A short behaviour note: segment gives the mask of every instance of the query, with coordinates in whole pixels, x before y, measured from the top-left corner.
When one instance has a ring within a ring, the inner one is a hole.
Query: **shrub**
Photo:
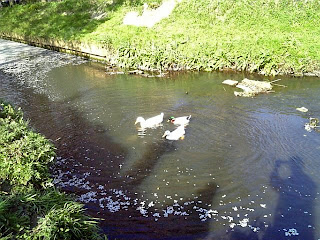
[[[3,110],[1,111],[0,126],[0,184],[6,183],[17,188],[21,186],[33,185],[35,186],[40,185],[43,187],[50,185],[50,177],[47,165],[53,161],[55,156],[54,147],[50,142],[41,135],[32,131],[29,127],[27,122],[23,120],[23,115],[20,110],[16,110],[9,105],[1,103]]]
[[[55,154],[53,145],[42,135],[34,132],[23,118],[23,115],[20,109],[15,109],[10,105],[0,101],[0,208],[0,236],[1,240],[10,239],[24,239],[28,240],[45,239],[103,239],[98,233],[97,221],[84,214],[84,209],[82,204],[72,201],[71,197],[55,189],[51,182],[48,166],[54,159]]]

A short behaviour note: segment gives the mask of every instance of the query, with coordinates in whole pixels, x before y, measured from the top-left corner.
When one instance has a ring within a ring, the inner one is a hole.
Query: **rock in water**
[[[232,80],[229,79],[225,80],[221,83],[224,84],[232,86],[236,86],[239,82],[235,80]]]
[[[313,128],[313,130],[316,130],[316,128],[320,127],[319,125],[318,127],[319,121],[319,119],[317,118],[311,118],[310,116],[309,121],[310,122],[305,124],[305,129],[309,132],[311,132]]]
[[[310,122],[310,126],[314,128],[318,126],[319,122],[319,119],[317,118],[311,118],[311,116],[309,120]]]
[[[301,112],[308,112],[308,109],[304,107],[299,107],[301,108],[297,108],[295,109]]]
[[[262,81],[251,80],[244,78],[241,82],[235,86],[243,90],[243,92],[234,92],[235,96],[251,97],[256,95],[259,93],[266,93],[272,90],[272,86],[270,82]]]

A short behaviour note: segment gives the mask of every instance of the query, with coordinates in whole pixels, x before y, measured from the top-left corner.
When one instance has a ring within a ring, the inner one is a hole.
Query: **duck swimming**
[[[185,116],[176,118],[175,117],[171,117],[166,121],[169,122],[170,122],[176,125],[187,125],[189,123],[191,116],[190,114],[189,116]]]
[[[135,124],[140,123],[140,125],[142,129],[146,128],[150,128],[155,127],[161,123],[162,123],[164,115],[164,113],[161,113],[161,114],[150,118],[145,120],[144,118],[140,116],[141,117],[137,117]]]
[[[161,137],[164,137],[169,140],[175,140],[184,139],[185,129],[183,125],[179,126],[178,128],[171,132],[169,130],[165,131],[164,135]]]

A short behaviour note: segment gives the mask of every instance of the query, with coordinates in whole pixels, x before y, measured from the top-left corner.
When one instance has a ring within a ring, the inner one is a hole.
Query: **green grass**
[[[84,209],[82,204],[75,202],[69,197],[51,188],[44,191],[33,190],[25,193],[5,194],[0,194],[0,237],[7,237],[19,239],[58,239],[56,240],[65,239],[102,239],[98,232],[97,222],[84,214]]]
[[[15,109],[10,105],[0,101],[0,213],[0,239],[25,239],[29,240],[40,239],[102,239],[98,232],[97,222],[93,219],[84,214],[84,208],[82,204],[73,201],[71,197],[59,192],[53,185],[50,176],[48,167],[53,161],[55,156],[54,147],[51,143],[40,134],[34,132],[23,118],[23,114],[20,109]]]
[[[28,122],[24,121],[22,112],[18,108],[18,110],[13,109],[11,105],[7,104],[1,103],[3,109],[0,113],[0,169],[0,184],[5,184],[15,188],[26,187],[30,187],[32,188],[40,186],[44,188],[51,185],[50,182],[50,177],[48,169],[48,165],[53,161],[55,154],[53,145],[41,135],[30,130]]]
[[[150,29],[143,27],[125,26],[121,24],[126,13],[130,11],[142,11],[144,2],[148,2],[153,7],[158,7],[162,0],[134,1],[115,0],[111,1],[95,0],[65,0],[61,2],[39,3],[4,9],[0,10],[0,32],[13,32],[21,35],[57,39],[87,41],[93,44],[99,44],[109,49],[115,57],[119,66],[130,68],[157,69],[186,69],[210,71],[227,69],[254,72],[270,75],[293,73],[300,74],[308,72],[315,72],[320,70],[320,25],[318,20],[320,16],[320,1],[274,0],[233,0],[229,1],[213,0],[185,0],[178,4],[171,16]],[[96,21],[93,16],[106,13],[106,17]]]

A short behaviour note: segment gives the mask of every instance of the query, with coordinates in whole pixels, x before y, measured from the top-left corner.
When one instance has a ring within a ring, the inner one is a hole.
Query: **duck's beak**
[[[170,122],[172,120],[168,119],[167,122]]]
[[[162,137],[163,139],[166,135],[166,132]]]
[[[138,123],[136,120],[135,125]]]

